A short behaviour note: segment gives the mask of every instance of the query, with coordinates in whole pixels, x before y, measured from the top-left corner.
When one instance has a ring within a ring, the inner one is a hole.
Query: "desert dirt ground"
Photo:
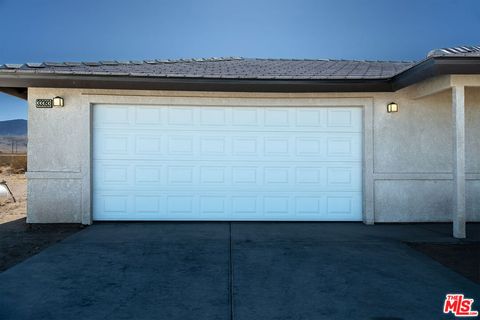
[[[11,197],[5,198],[0,198],[0,224],[7,223],[18,219],[25,218],[26,214],[26,179],[25,174],[17,174],[13,173],[9,167],[0,167],[0,181],[6,181],[8,186],[12,192],[16,199],[15,203]]]
[[[21,173],[8,167],[0,167],[0,181],[5,180],[16,199],[15,203],[11,197],[5,198],[0,198],[0,272],[1,272],[18,263],[39,252],[49,246],[80,230],[80,225],[60,224],[40,224],[30,225],[26,223],[26,211],[27,187],[25,174]]]

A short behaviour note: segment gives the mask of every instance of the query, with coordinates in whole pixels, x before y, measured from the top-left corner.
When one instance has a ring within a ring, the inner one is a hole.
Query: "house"
[[[453,222],[454,237],[465,237],[465,221],[480,221],[480,46],[433,50],[423,61],[372,61],[218,58],[207,59],[6,64],[0,67],[0,91],[27,99],[29,104],[28,144],[28,223],[90,223],[100,220],[362,221],[367,224],[382,222]]]

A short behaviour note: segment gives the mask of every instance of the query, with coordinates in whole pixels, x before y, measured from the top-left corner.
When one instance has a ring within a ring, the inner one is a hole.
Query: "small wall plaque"
[[[53,100],[51,99],[36,99],[36,108],[52,108],[53,104]]]

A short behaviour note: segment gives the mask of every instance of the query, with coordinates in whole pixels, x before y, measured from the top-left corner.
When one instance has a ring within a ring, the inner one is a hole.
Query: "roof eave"
[[[438,56],[426,59],[397,75],[392,78],[392,87],[394,91],[396,91],[411,85],[436,76],[452,74],[480,74],[480,57],[468,57],[464,56],[460,57],[452,56]]]
[[[0,87],[0,92],[1,92],[20,98],[26,100],[28,99],[28,90],[27,88],[19,87],[2,87],[1,89]]]
[[[6,87],[0,87],[0,91],[10,88],[22,89],[34,87],[61,88],[103,89],[136,90],[168,90],[191,91],[253,92],[366,92],[393,91],[389,79],[314,79],[308,80],[292,79],[224,79],[200,78],[142,77],[120,76],[102,76],[25,74],[13,73],[11,74],[0,74],[0,84]]]

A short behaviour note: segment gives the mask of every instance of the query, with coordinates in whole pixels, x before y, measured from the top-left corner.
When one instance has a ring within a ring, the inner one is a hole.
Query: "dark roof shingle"
[[[54,62],[19,64],[6,64],[0,67],[0,72],[8,70],[19,73],[32,72],[39,74],[60,74],[83,75],[87,74],[96,75],[125,75],[151,77],[213,78],[225,79],[298,79],[302,80],[321,79],[384,79],[389,78],[401,72],[414,65],[414,62],[339,60],[307,59],[303,60],[297,59],[252,59],[231,57],[233,58],[223,58],[167,60],[125,61],[76,62]]]

